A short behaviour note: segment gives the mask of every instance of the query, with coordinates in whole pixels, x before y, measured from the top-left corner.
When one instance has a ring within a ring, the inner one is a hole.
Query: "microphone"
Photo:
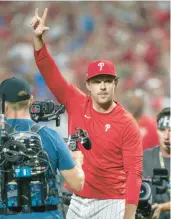
[[[87,132],[88,131],[83,130],[80,128],[76,128],[76,130],[78,130],[77,132],[72,135],[69,136],[68,141],[68,145],[69,145],[71,150],[74,151],[76,151],[78,146],[78,143],[79,141],[86,150],[90,150],[92,148],[92,144]]]
[[[79,128],[77,128],[79,131],[80,138],[80,142],[86,150],[90,150],[92,146],[91,141],[88,135],[87,131],[83,130]]]
[[[81,143],[86,150],[90,150],[92,148],[91,139],[90,141],[89,137],[82,137],[81,142]]]

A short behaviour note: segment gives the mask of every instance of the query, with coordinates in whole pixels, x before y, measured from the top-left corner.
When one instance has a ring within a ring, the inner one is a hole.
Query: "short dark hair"
[[[170,108],[169,107],[162,109],[162,110],[157,116],[157,123],[160,119],[161,118],[164,116],[170,116]]]
[[[114,76],[108,75],[114,78],[112,79],[116,82],[114,83],[117,84],[119,80],[119,77],[118,76]],[[92,80],[90,79],[92,79],[99,76],[99,75],[96,76],[91,78],[85,81],[87,81],[88,82]]]
[[[114,76],[114,79],[115,83],[118,83],[119,79],[119,76]]]

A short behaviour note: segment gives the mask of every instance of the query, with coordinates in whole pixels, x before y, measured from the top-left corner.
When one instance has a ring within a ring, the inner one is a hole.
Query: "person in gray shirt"
[[[157,131],[159,139],[160,145],[146,150],[144,151],[143,162],[143,177],[152,177],[153,175],[153,169],[156,168],[164,168],[168,170],[169,177],[170,179],[170,156],[171,158],[170,151],[170,139],[171,123],[170,108],[164,108],[159,114],[157,117]],[[152,208],[154,212],[152,216],[153,219],[169,219],[170,217],[170,188],[169,190],[171,183],[169,178],[169,181],[168,188],[166,192],[162,194],[156,194],[156,187],[155,185],[151,185],[152,193]]]

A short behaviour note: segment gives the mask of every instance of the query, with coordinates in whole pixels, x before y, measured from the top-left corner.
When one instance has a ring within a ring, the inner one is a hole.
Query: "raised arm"
[[[41,19],[38,15],[38,9],[35,10],[35,15],[33,18],[31,22],[31,26],[33,27],[34,39],[33,44],[34,42],[35,53],[34,51],[35,59],[35,60],[40,72],[42,75],[47,85],[51,91],[60,103],[65,105],[68,111],[70,109],[71,105],[71,101],[74,102],[84,97],[85,95],[78,89],[72,85],[67,82],[61,74],[55,63],[53,59],[49,53],[44,42],[43,37],[44,32],[48,30],[49,28],[45,26],[45,21],[46,23],[48,9],[46,8]]]

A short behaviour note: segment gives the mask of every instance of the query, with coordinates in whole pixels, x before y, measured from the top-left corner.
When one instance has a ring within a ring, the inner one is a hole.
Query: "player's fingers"
[[[45,8],[44,11],[42,18],[42,23],[44,26],[46,21],[48,10],[48,8]]]
[[[79,157],[80,161],[83,162],[84,158],[84,156],[82,155],[80,156]]]
[[[31,25],[32,25],[35,19],[35,16],[31,19],[30,24]]]
[[[34,16],[31,21],[30,23],[33,24],[37,22],[40,22],[41,18],[40,17]]]
[[[36,22],[37,18],[34,16],[31,21],[30,23],[31,27],[32,25],[33,27]]]
[[[77,151],[77,154],[82,155],[83,154],[82,151]]]
[[[35,26],[39,25],[41,19],[37,18],[34,20],[33,21],[31,26],[35,28]]]
[[[45,27],[44,26],[43,31],[49,30],[49,27]]]
[[[35,11],[35,17],[38,17],[38,8],[36,8]]]
[[[77,156],[81,159],[83,159],[84,156],[81,151],[78,151]]]

